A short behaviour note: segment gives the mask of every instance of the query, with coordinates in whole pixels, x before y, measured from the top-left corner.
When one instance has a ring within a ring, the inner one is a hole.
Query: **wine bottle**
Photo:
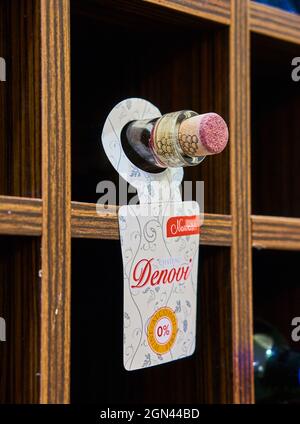
[[[254,363],[255,389],[256,401],[263,403],[300,403],[300,353],[296,352],[291,349],[283,336],[273,327],[269,324],[260,320],[256,320],[254,324]]]
[[[220,153],[225,147],[228,141],[228,128],[222,117],[215,113],[209,113],[198,115],[196,112],[185,110],[166,114],[159,118],[153,119],[137,120],[129,122],[122,130],[121,137],[123,148],[128,157],[135,165],[144,170],[150,172],[159,172],[168,167],[194,166],[200,163],[206,155],[210,155]]]

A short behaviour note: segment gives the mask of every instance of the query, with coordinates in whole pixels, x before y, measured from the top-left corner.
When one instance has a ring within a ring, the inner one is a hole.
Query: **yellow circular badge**
[[[157,310],[152,316],[149,323],[148,327],[147,336],[149,345],[154,352],[158,354],[164,354],[170,351],[175,341],[177,334],[178,328],[176,315],[172,309],[168,307],[164,307]]]

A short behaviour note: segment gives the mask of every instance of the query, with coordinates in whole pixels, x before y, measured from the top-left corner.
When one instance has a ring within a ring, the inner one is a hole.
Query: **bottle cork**
[[[185,120],[180,124],[179,131],[179,143],[185,155],[192,157],[196,157],[217,154],[223,151],[227,144],[229,134],[227,125],[221,116],[215,113],[204,113],[206,114],[196,115]]]

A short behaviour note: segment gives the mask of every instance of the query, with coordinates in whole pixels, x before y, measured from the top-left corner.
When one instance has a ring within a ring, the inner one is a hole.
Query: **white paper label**
[[[197,281],[200,221],[198,203],[191,201],[186,202],[158,203],[123,206],[119,209],[119,221],[124,273],[124,348],[123,359],[125,370],[135,370],[162,364],[192,355],[195,349],[196,325]]]

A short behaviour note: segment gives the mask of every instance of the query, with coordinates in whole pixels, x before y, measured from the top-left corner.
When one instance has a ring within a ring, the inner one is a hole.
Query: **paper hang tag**
[[[122,206],[119,210],[119,220],[124,276],[124,338],[123,361],[125,369],[130,371],[162,364],[190,356],[195,351],[196,321],[197,280],[200,223],[198,203],[190,201],[186,202],[163,203]]]
[[[196,337],[196,313],[198,258],[200,224],[200,213],[198,203],[192,201],[182,202],[180,187],[183,176],[183,168],[168,168],[158,173],[151,173],[141,170],[128,159],[123,149],[120,137],[123,126],[132,120],[155,118],[161,116],[160,111],[153,105],[143,99],[132,98],[124,100],[115,106],[108,116],[104,125],[102,135],[102,144],[109,160],[119,174],[129,183],[137,189],[140,205],[128,205],[119,208],[119,224],[123,263],[124,287],[124,315],[123,319],[124,335],[123,363],[126,370],[130,371],[163,364],[192,355],[195,349]]]

